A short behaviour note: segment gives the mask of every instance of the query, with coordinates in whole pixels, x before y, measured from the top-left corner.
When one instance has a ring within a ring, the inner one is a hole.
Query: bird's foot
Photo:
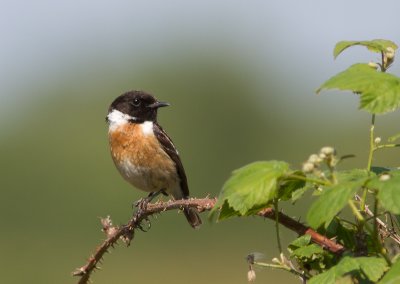
[[[143,219],[141,223],[136,226],[136,228],[140,229],[141,231],[145,232],[149,231],[151,227],[151,223],[148,217],[147,217]]]
[[[160,191],[152,192],[145,198],[142,198],[137,201],[134,202],[132,206],[138,208],[138,210],[143,210],[147,209],[147,205],[156,197],[161,194],[165,195],[165,196],[169,195],[164,191],[166,190],[158,190]]]
[[[149,202],[148,198],[141,198],[138,200],[133,202],[132,207],[132,208],[145,209],[147,208],[147,205]]]

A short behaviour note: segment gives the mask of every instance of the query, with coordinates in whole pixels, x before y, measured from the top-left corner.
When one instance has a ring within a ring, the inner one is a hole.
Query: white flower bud
[[[314,154],[310,155],[310,156],[307,162],[311,163],[316,164],[320,163],[322,161],[318,156],[317,154]]]
[[[393,59],[395,55],[395,50],[391,47],[387,47],[386,49],[385,56],[389,59]]]
[[[390,179],[390,175],[388,174],[382,174],[379,178],[380,181],[386,181]]]
[[[281,264],[279,259],[275,257],[275,258],[272,259],[272,262],[276,264]]]
[[[321,154],[325,154],[326,156],[335,155],[335,151],[336,152],[334,148],[332,147],[327,147],[329,146],[321,148],[320,153]]]
[[[307,173],[311,173],[314,169],[315,167],[313,163],[307,162],[305,163],[304,163],[302,168],[303,172]]]
[[[377,144],[381,143],[381,137],[376,137],[374,141],[375,144]]]
[[[248,282],[254,282],[256,278],[256,274],[254,270],[250,269],[252,270],[249,270],[247,276]]]
[[[380,68],[378,67],[380,66],[376,63],[374,62],[370,62],[369,61],[368,66],[373,68],[376,69]]]
[[[280,254],[281,262],[281,263],[286,264],[289,262],[286,257],[283,253]]]

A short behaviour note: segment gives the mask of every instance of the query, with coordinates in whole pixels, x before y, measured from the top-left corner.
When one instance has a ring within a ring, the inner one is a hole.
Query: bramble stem
[[[121,238],[128,244],[134,239],[134,232],[141,228],[141,223],[149,217],[156,214],[171,210],[179,210],[185,207],[197,208],[199,213],[213,209],[217,202],[217,198],[205,198],[201,199],[194,198],[179,200],[172,200],[165,202],[150,203],[142,210],[136,212],[126,225],[116,227],[111,225],[111,220],[105,225],[102,220],[103,226],[103,230],[106,234],[106,238],[96,249],[92,256],[88,259],[87,263],[74,271],[73,275],[79,277],[78,284],[87,284],[92,273],[96,270],[103,257],[110,249],[114,247]],[[345,247],[310,228],[298,221],[280,212],[276,212],[273,208],[268,207],[261,210],[255,215],[272,220],[276,220],[276,215],[278,215],[280,224],[290,230],[295,232],[300,235],[310,235],[312,242],[319,245],[337,256],[341,255],[347,250]]]

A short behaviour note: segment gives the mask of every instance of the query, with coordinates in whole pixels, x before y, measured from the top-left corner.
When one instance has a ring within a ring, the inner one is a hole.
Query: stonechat
[[[186,174],[178,152],[172,141],[157,121],[157,112],[158,108],[168,106],[168,103],[158,101],[154,96],[142,91],[129,91],[116,98],[109,107],[106,119],[109,125],[108,134],[112,158],[118,170],[124,179],[137,188],[149,193],[148,200],[161,193],[172,196],[175,199],[185,199],[189,198],[189,191]],[[200,227],[202,222],[198,213],[194,208],[184,208],[183,211],[190,225],[194,228]]]

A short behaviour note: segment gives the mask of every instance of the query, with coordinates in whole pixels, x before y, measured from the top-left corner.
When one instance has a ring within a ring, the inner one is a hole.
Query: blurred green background
[[[277,159],[289,161],[295,169],[312,153],[327,145],[335,146],[341,154],[356,154],[356,158],[345,162],[342,167],[365,167],[368,148],[369,114],[357,110],[357,97],[348,93],[330,92],[318,96],[313,92],[323,81],[357,61],[379,60],[379,56],[360,48],[347,51],[334,62],[332,56],[333,45],[340,40],[386,38],[400,43],[398,12],[400,5],[397,1],[341,1],[319,3],[315,1],[203,1],[195,3],[184,1],[93,1],[2,1],[0,16],[2,42],[0,46],[0,168],[1,194],[0,283],[76,283],[70,273],[82,264],[104,237],[100,230],[99,217],[111,216],[115,224],[124,224],[131,215],[131,203],[145,194],[134,189],[119,176],[109,155],[105,117],[109,105],[114,98],[127,90],[140,89],[153,93],[161,100],[170,102],[172,107],[160,110],[159,120],[179,148],[188,177],[191,193],[195,197],[216,196],[232,170],[255,160]],[[94,283],[246,283],[246,254],[257,251],[265,254],[267,261],[278,255],[272,221],[256,218],[246,218],[211,224],[203,217],[205,223],[199,231],[192,231],[181,214],[169,212],[153,220],[149,233],[138,233],[130,249],[121,245],[104,259],[103,270],[94,274]],[[257,273],[258,283],[298,283],[297,279],[282,271],[264,270]],[[395,113],[377,119],[377,133],[383,137],[399,132],[399,115]],[[377,155],[376,164],[399,167],[398,149]],[[288,203],[283,211],[303,219],[308,203],[304,202],[295,208]],[[296,235],[284,229],[283,242],[288,243]],[[390,71],[400,75],[398,63]]]

